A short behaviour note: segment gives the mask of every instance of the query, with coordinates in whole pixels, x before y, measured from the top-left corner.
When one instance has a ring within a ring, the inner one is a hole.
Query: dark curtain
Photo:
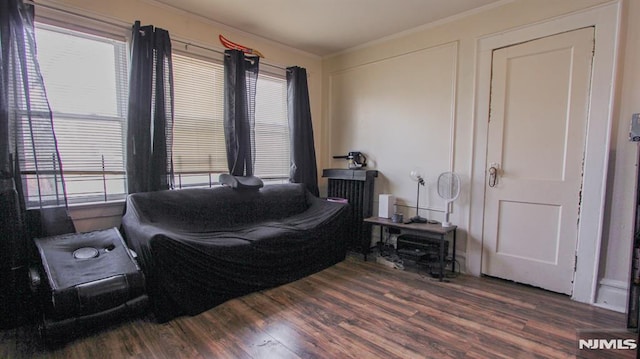
[[[166,30],[149,26],[140,26],[140,22],[136,21],[133,27],[130,53],[131,59],[130,64],[127,136],[127,187],[129,193],[154,191],[173,188],[172,138],[174,117],[173,102],[173,77],[170,36]]]
[[[259,56],[246,56],[242,51],[234,50],[226,50],[224,58],[225,77],[224,90],[225,109],[224,118],[224,126],[228,165],[230,174],[236,176],[252,176],[255,162],[255,99],[258,73],[259,69]]]
[[[312,194],[319,197],[315,148],[308,90],[307,77],[306,69],[297,66],[287,68],[286,74],[287,84],[287,100],[291,150],[290,182],[295,183],[303,183]]]
[[[0,327],[11,326],[21,311],[15,297],[24,295],[19,293],[20,284],[26,283],[26,268],[28,246],[24,220],[26,208],[39,208],[45,205],[67,205],[61,165],[53,125],[53,121],[37,59],[33,17],[33,6],[24,4],[22,0],[1,0],[0,5],[0,230]]]

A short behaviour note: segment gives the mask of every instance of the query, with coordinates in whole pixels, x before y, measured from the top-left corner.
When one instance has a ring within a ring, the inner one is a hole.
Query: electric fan
[[[445,210],[445,217],[442,223],[442,227],[447,227],[451,226],[449,219],[450,212],[449,211],[450,204],[457,199],[460,193],[460,179],[458,175],[452,172],[445,172],[440,174],[437,181],[437,192],[440,197],[446,201]]]

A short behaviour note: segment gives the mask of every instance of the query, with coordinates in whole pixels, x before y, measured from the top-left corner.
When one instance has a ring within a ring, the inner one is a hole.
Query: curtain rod
[[[124,22],[113,19],[106,19],[92,16],[60,7],[54,5],[39,3],[32,0],[25,0],[24,3],[71,15],[84,18],[111,26],[121,28],[124,30],[131,30],[131,25]],[[224,55],[224,50],[220,50],[212,47],[195,44],[187,40],[179,38],[171,37],[172,41],[180,43],[184,45],[186,50],[189,47],[193,47],[204,50],[213,52]],[[265,65],[283,70],[288,69],[283,66],[270,63],[261,59],[260,63]]]
[[[224,50],[221,50],[211,47],[195,44],[186,40],[181,39],[172,37],[171,40],[183,44],[185,48],[185,50],[189,47],[194,47],[200,49],[217,53],[223,55],[225,54]],[[280,65],[277,65],[267,62],[261,57],[260,65],[264,65],[286,71],[288,68]]]

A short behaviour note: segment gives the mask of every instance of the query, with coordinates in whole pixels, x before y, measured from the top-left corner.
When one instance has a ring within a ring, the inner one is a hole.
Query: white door
[[[482,273],[567,294],[572,292],[577,238],[588,101],[590,85],[594,35],[594,28],[585,28],[495,50],[493,54],[490,115],[487,150],[487,180],[484,209]],[[491,166],[496,168],[496,175],[492,176]]]

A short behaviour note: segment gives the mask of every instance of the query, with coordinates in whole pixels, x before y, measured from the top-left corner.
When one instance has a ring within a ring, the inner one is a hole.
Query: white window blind
[[[226,150],[223,123],[224,69],[222,64],[194,57],[186,56],[174,53],[172,57],[174,74],[174,120],[173,159],[177,185],[181,187],[210,185],[217,182],[217,174],[227,172]]]
[[[259,74],[256,93],[256,114],[255,137],[256,147],[255,174],[265,179],[285,179],[289,177],[290,157],[290,147],[289,130],[287,114],[287,89],[284,75],[280,77],[266,74]]]
[[[54,120],[54,127],[64,172],[69,203],[76,203],[123,199],[126,193],[124,171],[124,137],[126,129],[127,81],[127,57],[125,41],[91,35],[57,27],[38,24],[36,31],[38,58]]]
[[[221,62],[183,54],[174,53],[173,57],[175,101],[173,157],[176,182],[179,187],[200,186],[209,186],[217,183],[219,174],[228,172],[223,124],[224,114],[224,68]],[[256,97],[256,153],[255,174],[267,180],[288,178],[289,170],[289,137],[286,102],[286,82],[284,75],[260,74],[258,78]]]

